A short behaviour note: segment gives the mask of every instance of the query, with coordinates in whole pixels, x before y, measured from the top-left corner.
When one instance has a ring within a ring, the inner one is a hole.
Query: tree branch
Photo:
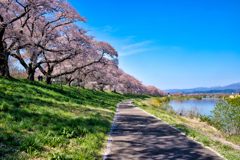
[[[10,53],[11,56],[19,60],[22,65],[23,65],[26,70],[28,70],[29,67],[28,66],[22,58],[20,53],[19,49],[16,50],[17,56],[16,54],[12,54]]]
[[[95,61],[83,66],[79,67],[77,67],[71,71],[67,71],[59,74],[49,76],[52,78],[58,77],[62,75],[71,74],[75,72],[76,70],[81,69],[82,69],[93,64],[101,62],[102,59],[104,55],[104,52],[101,57],[98,61]]]

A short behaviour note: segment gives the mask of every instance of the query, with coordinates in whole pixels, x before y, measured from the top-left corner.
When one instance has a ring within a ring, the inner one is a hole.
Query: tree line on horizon
[[[134,77],[124,72],[118,65],[118,53],[109,43],[101,41],[96,41],[92,35],[86,35],[87,31],[79,27],[77,23],[82,22],[86,23],[86,18],[81,15],[68,1],[62,0],[0,0],[0,75],[7,77],[11,77],[9,70],[9,62],[12,64],[20,63],[25,70],[28,79],[33,81],[36,74],[42,74],[45,78],[45,83],[50,84],[52,79],[64,75],[69,86],[74,81],[78,81],[81,87],[92,89],[113,91],[121,93],[146,94],[164,96],[165,92],[153,86],[146,86]]]

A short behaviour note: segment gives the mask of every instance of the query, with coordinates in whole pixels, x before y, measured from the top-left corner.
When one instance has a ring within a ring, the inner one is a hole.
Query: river
[[[171,105],[175,111],[179,110],[182,106],[183,107],[186,109],[192,109],[190,108],[197,107],[200,111],[201,109],[201,115],[210,115],[212,110],[213,110],[215,106],[216,105],[214,104],[219,102],[219,98],[202,98],[202,100],[199,100],[193,99],[181,101],[171,100],[169,103],[170,107]]]

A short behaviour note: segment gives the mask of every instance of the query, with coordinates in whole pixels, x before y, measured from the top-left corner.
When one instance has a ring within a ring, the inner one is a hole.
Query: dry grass
[[[188,121],[187,125],[188,124],[195,128],[204,132],[206,132],[214,135],[215,136],[219,137],[223,137],[223,136],[220,131],[219,131],[215,128],[214,127],[207,124],[207,122],[201,122],[199,118],[195,118],[197,117],[190,119],[192,118],[190,118],[182,117]]]

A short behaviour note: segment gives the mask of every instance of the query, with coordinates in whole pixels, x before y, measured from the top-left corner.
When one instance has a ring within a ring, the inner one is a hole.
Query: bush
[[[162,104],[170,101],[170,98],[168,97],[156,97],[152,99],[151,105],[155,107],[160,107]]]
[[[153,98],[151,104],[152,106],[156,107],[160,107],[161,103],[162,102],[158,102],[160,101],[156,98]]]
[[[233,105],[225,101],[221,100],[220,101],[220,102],[216,104],[216,106],[213,111],[211,111],[213,115],[212,116],[212,122],[215,127],[229,134],[240,134],[240,105],[237,106],[237,102],[233,103]]]
[[[224,97],[224,99],[228,99],[230,95],[226,94]]]
[[[165,98],[166,102],[169,102],[170,101],[170,97],[166,96]]]
[[[210,117],[210,116],[203,115],[199,115],[201,116],[199,117],[202,122],[207,122],[207,124],[212,125],[212,121]]]
[[[172,114],[176,114],[172,106],[167,103],[163,104],[163,106],[162,104],[161,109],[166,111]]]
[[[194,96],[194,98],[198,100],[202,100],[202,97],[200,96]]]
[[[0,107],[0,110],[3,111],[8,111],[9,109],[9,104],[5,102],[4,101]]]
[[[231,104],[233,107],[237,107],[238,106],[239,108],[240,104],[240,97],[236,97],[238,98],[231,98],[227,99],[227,102]]]

